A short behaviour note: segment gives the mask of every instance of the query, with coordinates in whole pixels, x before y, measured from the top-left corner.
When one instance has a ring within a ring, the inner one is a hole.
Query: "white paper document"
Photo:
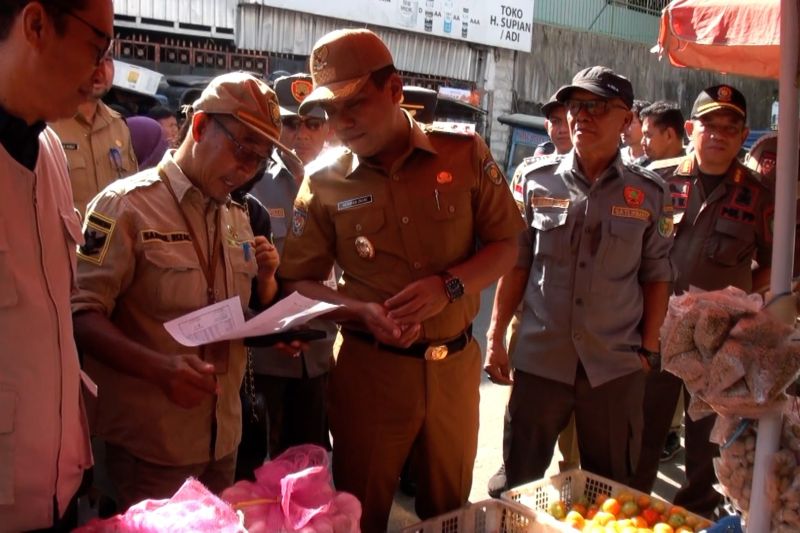
[[[164,323],[164,327],[176,341],[185,346],[196,346],[219,341],[277,333],[305,323],[311,319],[341,306],[310,299],[295,292],[288,297],[277,302],[269,308],[249,320],[245,321],[239,296],[219,302]]]

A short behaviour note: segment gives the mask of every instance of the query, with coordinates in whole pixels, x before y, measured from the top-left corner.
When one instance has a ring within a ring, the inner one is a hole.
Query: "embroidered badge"
[[[280,130],[281,128],[281,122],[280,109],[278,104],[276,100],[269,100],[268,105],[272,121],[274,126]]]
[[[484,162],[484,173],[490,180],[490,181],[496,185],[500,185],[504,180],[503,175],[495,161],[489,156]]]
[[[312,92],[313,88],[312,83],[305,79],[299,79],[301,80],[296,80],[291,83],[291,93],[296,102],[300,103]]]
[[[629,186],[625,186],[623,192],[624,200],[629,207],[639,207],[643,204],[645,197],[644,192],[640,189],[635,187]]]
[[[730,102],[732,98],[732,91],[730,87],[723,85],[718,88],[717,93],[717,100],[721,102]]]
[[[268,213],[271,218],[285,218],[285,212],[283,208],[268,208]]]
[[[115,220],[92,210],[88,215],[84,227],[84,244],[78,248],[77,256],[81,259],[99,266],[101,266],[107,253],[111,238],[116,224]]]
[[[373,203],[373,196],[370,194],[342,201],[337,203],[337,210],[340,211],[350,209],[364,205]]]
[[[612,216],[624,218],[629,218],[646,221],[650,220],[651,216],[650,212],[644,209],[621,206],[612,206],[611,212]]]
[[[537,196],[532,196],[530,200],[531,207],[533,208],[552,207],[562,209],[568,209],[570,203],[570,199],[566,199]]]
[[[446,171],[442,171],[437,174],[436,179],[436,180],[438,184],[447,184],[452,182],[453,181],[453,177],[451,173]]]
[[[683,210],[687,209],[691,186],[691,182],[688,180],[684,180],[680,181],[674,181],[669,183],[669,187],[674,208]]]
[[[776,154],[773,152],[763,151],[759,160],[758,165],[758,172],[764,175],[768,175],[774,170],[776,163]]]
[[[674,222],[672,216],[667,215],[663,215],[659,218],[657,226],[659,234],[663,237],[668,238],[672,236],[674,229]]]
[[[157,241],[170,243],[187,242],[191,242],[191,237],[188,233],[182,232],[176,232],[164,233],[153,230],[142,230],[140,233],[142,242]]]
[[[332,80],[335,75],[335,70],[332,68],[328,68],[328,62],[327,62],[329,51],[326,44],[313,51],[312,62],[312,71],[315,83],[318,85],[323,85]]]
[[[292,230],[293,234],[298,237],[303,235],[304,230],[307,218],[307,211],[301,209],[296,206],[293,211]]]

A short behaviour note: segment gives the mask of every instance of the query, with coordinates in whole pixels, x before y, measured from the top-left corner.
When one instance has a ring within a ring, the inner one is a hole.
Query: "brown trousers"
[[[132,505],[146,499],[162,499],[171,497],[189,477],[195,477],[211,491],[216,494],[233,484],[236,459],[236,452],[215,461],[188,466],[170,466],[151,463],[138,458],[118,446],[106,442],[106,464],[109,476],[116,490],[118,498],[117,512],[123,513]]]
[[[627,485],[638,461],[642,428],[642,408],[644,389],[644,373],[639,371],[618,378],[597,387],[592,388],[580,364],[574,384],[569,385],[516,370],[507,412],[510,428],[506,473],[509,487],[514,487],[543,477],[551,461],[558,435],[567,425],[574,412],[578,440],[581,468]]]
[[[386,531],[393,499],[402,467],[413,447],[417,486],[416,511],[420,518],[424,519],[454,510],[466,503],[471,488],[473,467],[477,449],[481,363],[480,349],[473,339],[464,350],[439,361],[428,361],[383,351],[368,343],[345,334],[338,353],[337,363],[331,372],[329,413],[333,445],[333,471],[336,488],[353,494],[361,501],[363,509],[361,524],[363,533],[382,533]]]

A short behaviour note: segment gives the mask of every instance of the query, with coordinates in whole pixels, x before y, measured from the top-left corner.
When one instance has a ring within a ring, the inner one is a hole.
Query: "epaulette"
[[[113,181],[108,189],[120,195],[124,195],[137,189],[146,188],[151,186],[161,181],[161,180],[157,172],[153,168],[153,172],[141,172],[125,178]]]
[[[633,163],[625,164],[625,168],[641,176],[654,182],[661,187],[665,187],[665,180],[657,173],[655,171],[643,166]]]
[[[679,156],[671,158],[658,160],[654,161],[647,165],[646,169],[653,171],[669,167],[677,167],[686,156],[682,155],[683,156]]]
[[[350,160],[352,156],[352,152],[345,146],[339,146],[325,151],[312,161],[306,165],[305,169],[306,175],[313,176],[326,169],[333,170],[343,163],[345,159]]]
[[[430,134],[444,134],[468,137],[474,137],[475,133],[474,125],[470,123],[450,122],[436,121],[432,123],[423,125],[423,132]]]
[[[563,158],[563,155],[555,154],[550,154],[542,156],[532,156],[525,158],[519,166],[517,171],[526,174],[532,171],[550,166],[559,164]]]

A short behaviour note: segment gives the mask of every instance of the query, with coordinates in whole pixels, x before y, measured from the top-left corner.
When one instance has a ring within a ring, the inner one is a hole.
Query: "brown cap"
[[[360,90],[373,72],[393,64],[392,55],[383,41],[374,32],[364,29],[344,29],[331,32],[319,39],[314,46],[310,59],[310,63],[314,90],[299,106],[299,113],[306,114],[317,104],[324,102],[331,102],[349,98]]]
[[[235,72],[221,75],[213,79],[200,96],[192,105],[194,112],[201,111],[211,114],[225,114],[233,116],[249,128],[283,149],[288,150],[279,141],[281,130],[281,118],[279,106],[275,93],[267,84],[251,75],[243,72]]]
[[[280,108],[281,117],[298,115],[298,109],[300,105],[304,100],[313,90],[313,82],[310,74],[299,73],[293,75],[280,77],[275,80],[273,85],[278,101]],[[309,111],[308,115],[323,119],[327,118],[324,111],[318,106]]]
[[[740,91],[733,87],[728,85],[717,85],[704,89],[698,96],[693,106],[691,113],[691,118],[697,118],[712,112],[722,110],[730,111],[746,119],[747,115],[746,100],[744,96]]]

